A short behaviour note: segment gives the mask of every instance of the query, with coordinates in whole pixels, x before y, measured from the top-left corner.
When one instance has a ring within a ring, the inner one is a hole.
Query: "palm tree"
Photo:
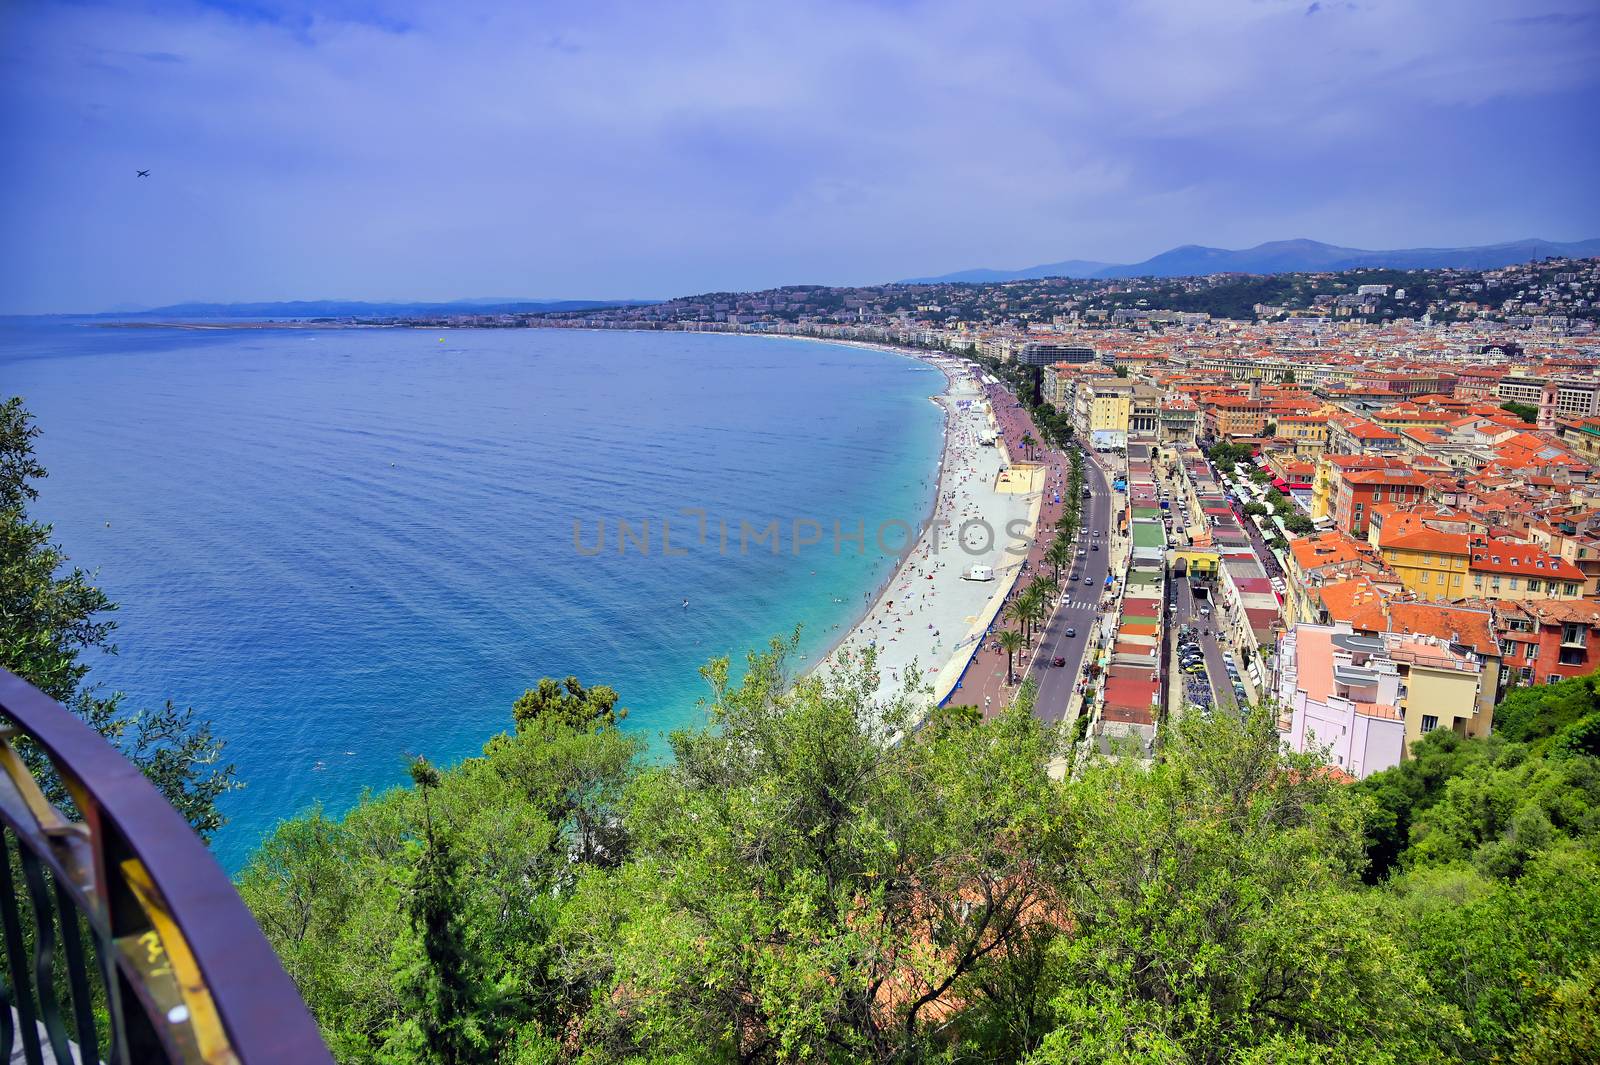
[[[1075,509],[1064,510],[1057,520],[1056,526],[1060,533],[1062,538],[1071,541],[1076,535],[1079,527],[1080,517]]]
[[[1027,587],[1017,598],[1022,606],[1021,615],[1025,624],[1025,636],[1030,639],[1037,630],[1036,625],[1045,616],[1048,606],[1044,597],[1045,589],[1036,582]]]
[[[1018,634],[1020,638],[1026,639],[1025,632],[1027,625],[1029,609],[1026,600],[1026,593],[1024,592],[1016,595],[1004,608],[1003,617],[1017,624],[1024,631]]]
[[[998,644],[1008,655],[1007,684],[1015,683],[1014,670],[1014,658],[1017,651],[1021,650],[1024,644],[1024,638],[1020,633],[1014,630],[1004,630],[997,637]]]
[[[1055,584],[1059,588],[1061,581],[1061,570],[1069,565],[1073,557],[1073,550],[1070,542],[1063,530],[1063,535],[1058,535],[1051,543],[1045,554],[1045,558],[1053,567]]]
[[[1031,432],[1032,431],[1025,431],[1020,440],[1025,452],[1025,456],[1031,460],[1032,456],[1032,451],[1036,441]]]

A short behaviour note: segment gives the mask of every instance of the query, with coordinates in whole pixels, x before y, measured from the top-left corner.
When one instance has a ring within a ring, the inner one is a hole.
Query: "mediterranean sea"
[[[849,626],[896,561],[874,543],[880,525],[924,520],[932,501],[941,436],[940,373],[911,359],[855,347],[751,336],[546,330],[116,328],[79,320],[0,320],[0,396],[22,395],[42,432],[36,448],[49,473],[33,511],[118,604],[117,655],[96,661],[90,677],[137,709],[172,699],[211,719],[246,787],[223,800],[229,822],[213,843],[225,867],[237,869],[276,822],[319,803],[337,814],[365,791],[400,784],[411,755],[453,764],[507,727],[513,699],[545,674],[614,686],[658,758],[669,730],[703,722],[701,664],[717,654],[742,655],[803,624],[802,653],[812,660]],[[618,519],[634,530],[626,553],[618,553]],[[794,524],[821,542],[794,550]],[[778,550],[754,537],[778,522]],[[671,521],[671,555],[661,545],[662,519]],[[889,525],[886,546],[898,548],[905,534]],[[638,548],[645,521],[651,526],[648,555]],[[864,551],[847,537],[864,527]]]

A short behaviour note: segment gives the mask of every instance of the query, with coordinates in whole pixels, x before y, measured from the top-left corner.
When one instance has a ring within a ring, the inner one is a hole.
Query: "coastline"
[[[932,365],[945,376],[945,390],[929,398],[941,407],[944,417],[935,494],[914,538],[898,556],[891,574],[875,588],[848,627],[802,670],[806,675],[825,668],[840,651],[869,643],[874,630],[873,619],[891,613],[890,592],[906,586],[913,573],[913,558],[920,553],[925,558],[938,553],[938,547],[929,543],[929,529],[947,495],[948,480],[963,456],[950,403],[955,390],[959,356],[880,342],[767,332],[759,335],[876,350]],[[990,594],[971,615],[959,615],[963,634],[946,648],[942,641],[930,647],[928,660],[915,655],[922,683],[931,687],[930,711],[954,695],[979,645],[987,635],[1021,576],[1021,568],[1038,538],[1045,491],[1041,486],[1013,499],[1026,499],[1026,541],[1005,548],[994,561],[995,577]],[[879,697],[892,696],[901,680],[894,665],[883,668],[889,679],[880,682]],[[1003,434],[997,432],[993,448],[1002,469],[1014,466]],[[974,395],[983,401],[989,429],[998,430],[998,424],[984,388],[979,387]],[[962,568],[978,559],[957,555]],[[996,489],[991,504],[1000,503]],[[905,634],[898,631],[891,640]],[[716,331],[696,331],[709,335]]]
[[[936,366],[944,376],[944,389],[928,398],[941,412],[941,440],[936,466],[937,473],[933,490],[924,513],[902,550],[897,554],[888,575],[863,596],[865,604],[854,613],[851,620],[831,641],[827,647],[806,664],[803,673],[810,673],[824,666],[858,631],[888,590],[892,587],[937,514],[939,502],[944,493],[946,473],[950,465],[952,432],[949,408],[941,401],[950,394],[954,386],[954,378],[946,366]]]
[[[984,446],[979,435],[993,428],[993,416],[982,391],[972,380],[946,371],[950,387],[937,399],[946,410],[946,427],[933,510],[887,580],[876,591],[865,610],[812,670],[839,667],[872,646],[878,655],[880,699],[892,698],[909,680],[930,693],[930,709],[948,698],[1016,580],[1035,536],[1041,492],[1017,483],[1016,469],[1001,439]],[[989,567],[988,579],[967,579],[973,566]]]

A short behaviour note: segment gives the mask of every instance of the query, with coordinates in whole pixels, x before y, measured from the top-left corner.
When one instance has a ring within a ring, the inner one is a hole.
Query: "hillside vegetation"
[[[1268,718],[1185,717],[1168,730],[1155,765],[1095,757],[1056,781],[1045,769],[1062,752],[1022,703],[983,723],[969,711],[941,711],[911,732],[909,695],[879,706],[869,664],[829,681],[788,675],[789,644],[774,643],[733,685],[726,660],[709,664],[708,726],[673,735],[671,764],[646,764],[610,689],[544,680],[512,707],[512,728],[455,769],[414,766],[415,786],[370,797],[339,820],[315,812],[283,824],[241,876],[240,886],[343,1062],[1201,1062],[1574,1062],[1600,1059],[1600,705],[1593,678],[1515,692],[1502,708],[1502,733],[1483,742],[1433,733],[1404,766],[1352,787],[1305,756],[1283,753]]]

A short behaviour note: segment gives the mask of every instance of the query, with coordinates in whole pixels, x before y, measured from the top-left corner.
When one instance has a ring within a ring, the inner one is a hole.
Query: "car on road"
[[[1082,582],[1086,585],[1093,585],[1095,582],[1094,578],[1090,576],[1085,576]]]
[[[1064,667],[1066,663],[1064,656],[1055,656],[1052,660],[1052,667]]]
[[[1076,631],[1074,627],[1068,627],[1065,631],[1066,637],[1070,638],[1074,638],[1076,635]]]
[[[1100,545],[1097,543],[1091,545],[1091,550],[1098,552],[1100,549]]]

